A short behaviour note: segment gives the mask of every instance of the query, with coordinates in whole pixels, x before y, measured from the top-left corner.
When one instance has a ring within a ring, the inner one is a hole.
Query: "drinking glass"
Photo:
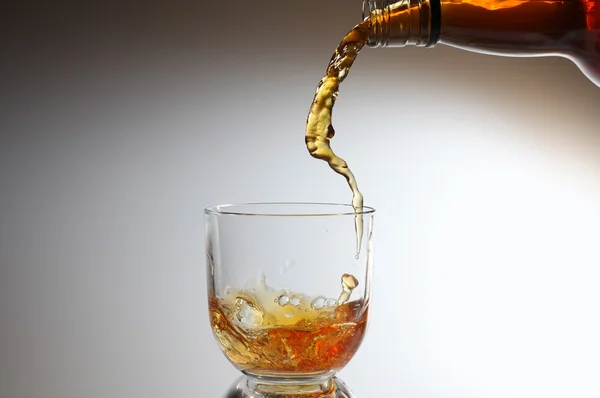
[[[233,385],[227,396],[251,398],[351,397],[351,393],[335,375],[351,360],[362,342],[366,329],[370,302],[373,255],[372,245],[374,208],[366,207],[357,214],[350,205],[310,203],[256,203],[250,204],[213,206],[205,210],[208,295],[210,322],[218,345],[230,362],[245,375]],[[358,246],[356,230],[362,219],[363,237]]]

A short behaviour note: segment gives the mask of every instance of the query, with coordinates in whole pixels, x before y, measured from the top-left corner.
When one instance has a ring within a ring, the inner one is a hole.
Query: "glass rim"
[[[375,213],[375,208],[368,206],[363,206],[363,210],[359,212],[355,212],[351,204],[316,202],[249,202],[251,203],[227,204],[206,207],[203,212],[207,215],[222,216],[246,216],[269,217],[327,217],[342,216],[371,215]],[[313,212],[305,211],[307,212],[294,213],[287,211],[274,211],[270,212],[260,211],[252,211],[251,209],[260,207],[261,206],[284,207],[307,206],[317,206],[332,209],[338,208],[338,211],[329,210]],[[248,209],[246,212],[244,208]]]

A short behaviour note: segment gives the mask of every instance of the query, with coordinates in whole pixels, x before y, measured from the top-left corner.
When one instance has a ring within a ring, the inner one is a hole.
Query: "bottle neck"
[[[367,43],[369,47],[402,47],[409,45],[424,47],[432,47],[438,42],[440,34],[441,16],[441,5],[440,0],[363,0],[363,19],[369,19],[371,32]]]

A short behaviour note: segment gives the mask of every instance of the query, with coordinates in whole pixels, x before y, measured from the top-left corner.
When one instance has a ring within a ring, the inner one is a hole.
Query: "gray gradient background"
[[[277,200],[350,201],[348,187],[321,162],[311,160],[303,146],[304,121],[315,87],[336,44],[361,15],[359,0],[164,3],[159,5],[109,2],[11,2],[0,5],[0,188],[0,398],[219,397],[237,373],[219,352],[209,329],[205,296],[203,207],[216,203]],[[338,134],[333,146],[353,167],[368,204],[377,207],[375,293],[370,329],[363,347],[342,375],[359,398],[386,396],[419,398],[594,397],[600,396],[600,289],[600,92],[567,59],[496,59],[439,46],[434,49],[365,49],[343,88],[333,117]]]

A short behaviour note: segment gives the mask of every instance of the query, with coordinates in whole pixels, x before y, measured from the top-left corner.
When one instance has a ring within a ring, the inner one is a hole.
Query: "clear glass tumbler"
[[[234,386],[228,395],[251,398],[266,397],[351,397],[350,393],[341,381],[333,376],[351,360],[361,343],[366,330],[371,293],[373,218],[375,210],[367,206],[358,216],[350,205],[303,203],[266,203],[216,206],[205,209],[206,221],[207,274],[210,322],[218,345],[231,363],[245,375]],[[356,251],[355,217],[363,217],[364,236],[358,257]]]

